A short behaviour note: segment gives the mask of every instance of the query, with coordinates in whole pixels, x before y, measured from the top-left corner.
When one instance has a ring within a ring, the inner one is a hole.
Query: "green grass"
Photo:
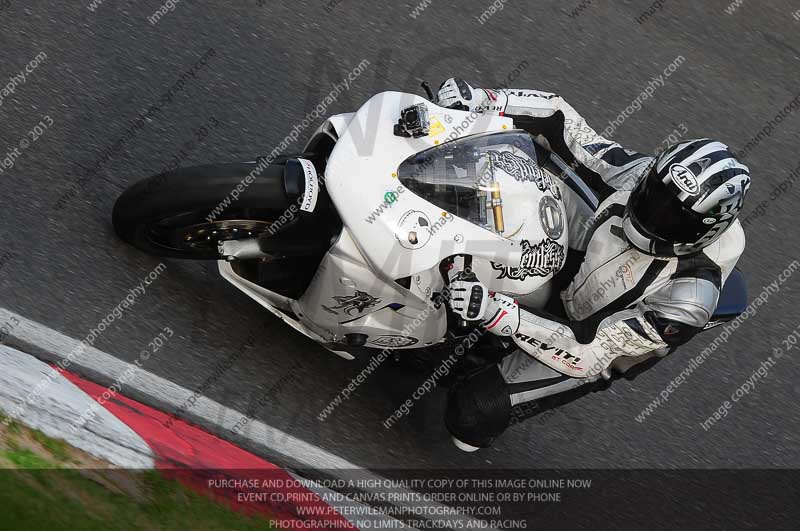
[[[19,468],[26,469],[41,469],[52,468],[53,465],[30,450],[24,449],[14,449],[10,450],[2,451],[2,456],[10,461]]]
[[[210,499],[190,491],[175,481],[165,479],[157,472],[142,472],[145,499],[137,501],[128,495],[114,492],[73,470],[65,469],[47,470],[5,470],[0,473],[0,529],[13,529],[17,531],[56,529],[103,531],[142,529],[149,530],[272,530],[265,518],[237,513]]]
[[[14,434],[18,434],[21,433],[22,428],[21,427],[15,420],[11,419],[10,419],[7,427],[10,432]],[[5,416],[0,409],[0,416],[6,417]]]
[[[65,441],[48,437],[38,430],[31,430],[34,441],[35,440],[48,450],[59,462],[67,462],[71,461],[69,453],[69,446]]]
[[[158,471],[92,470],[61,468],[64,464],[88,463],[86,456],[62,440],[54,439],[13,421],[4,431],[0,429],[0,460],[12,468],[0,469],[0,530],[33,531],[56,529],[97,531],[160,530],[210,530],[229,531],[274,530],[263,515],[247,515],[234,511],[224,504],[190,490],[175,480],[167,479]]]

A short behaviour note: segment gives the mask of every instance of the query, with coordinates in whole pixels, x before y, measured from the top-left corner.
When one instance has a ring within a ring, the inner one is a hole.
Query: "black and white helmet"
[[[624,235],[635,247],[648,254],[664,256],[678,256],[697,252],[717,240],[737,218],[750,184],[749,168],[737,160],[724,143],[707,139],[684,142],[671,147],[655,159],[648,174],[640,181],[630,196],[623,223]]]

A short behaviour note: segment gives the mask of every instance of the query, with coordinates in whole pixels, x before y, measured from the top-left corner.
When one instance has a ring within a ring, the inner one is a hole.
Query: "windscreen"
[[[560,192],[553,178],[538,166],[533,140],[524,130],[476,135],[439,145],[409,157],[399,167],[398,176],[402,184],[414,193],[452,214],[486,229],[510,238],[521,229],[530,213],[535,211],[539,195],[534,190],[550,191],[556,198],[560,198]]]

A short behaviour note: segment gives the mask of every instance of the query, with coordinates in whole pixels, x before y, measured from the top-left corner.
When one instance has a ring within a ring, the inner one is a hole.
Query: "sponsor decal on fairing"
[[[560,270],[565,258],[564,247],[554,240],[546,239],[537,244],[531,245],[528,240],[522,240],[521,244],[523,252],[518,267],[508,266],[491,262],[492,268],[500,273],[497,279],[509,279],[522,281],[531,276],[537,276],[544,277]]]
[[[557,240],[562,236],[564,228],[564,218],[560,204],[552,196],[543,196],[540,202],[539,207],[540,221],[543,229],[550,239]]]
[[[369,343],[376,346],[387,348],[397,348],[408,347],[416,344],[420,341],[414,337],[399,335],[382,335],[369,339]]]
[[[415,250],[424,247],[430,240],[432,235],[430,230],[431,224],[430,220],[425,213],[417,210],[412,210],[405,213],[400,219],[395,235],[401,246],[407,249]]]
[[[338,309],[351,317],[356,310],[360,314],[369,308],[373,307],[382,301],[380,298],[376,298],[363,291],[355,290],[354,295],[340,296],[334,296],[333,299],[337,304],[334,306],[321,305],[323,309],[335,315],[339,315]]]
[[[551,176],[547,174],[533,161],[527,158],[515,155],[507,151],[502,151],[488,150],[487,154],[492,165],[500,169],[514,178],[517,182],[533,182],[541,192],[545,192],[549,190],[556,198],[561,199],[560,190]]]

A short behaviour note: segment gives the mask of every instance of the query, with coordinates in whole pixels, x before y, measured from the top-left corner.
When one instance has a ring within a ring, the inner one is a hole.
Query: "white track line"
[[[251,419],[246,430],[237,436],[228,429],[244,415],[202,395],[196,399],[193,406],[182,413],[183,418],[207,429],[218,436],[231,441],[257,454],[270,456],[278,454],[301,468],[336,470],[364,470],[360,466],[261,421]],[[110,385],[134,366],[94,347],[82,347],[81,342],[39,323],[4,308],[0,308],[0,322],[19,321],[11,330],[5,342],[10,345],[50,362],[57,362],[82,348],[84,352],[74,357],[69,369],[84,375],[101,385]],[[142,369],[137,369],[122,388],[122,393],[168,413],[176,411],[195,393],[170,381]],[[431,508],[430,514],[446,514],[442,519],[451,522],[464,522],[459,527],[484,530],[494,530],[482,521],[463,515],[455,516],[447,513],[444,504],[427,501],[416,501],[412,503],[397,502],[392,505],[411,509],[422,506]],[[361,472],[358,477],[364,479],[388,481],[378,475]],[[397,487],[390,491],[401,493],[410,491]],[[362,489],[368,492],[380,492],[384,489]],[[435,521],[436,517],[426,518]]]
[[[118,467],[136,469],[155,469],[153,452],[144,440],[127,425],[106,409],[98,406],[92,398],[49,365],[30,355],[0,344],[0,408],[2,412],[30,427],[41,431],[47,435],[65,440],[69,444]],[[23,402],[40,381],[49,381],[49,388],[29,404]],[[81,415],[95,406],[94,415],[81,425]],[[72,426],[81,426],[73,430]]]

